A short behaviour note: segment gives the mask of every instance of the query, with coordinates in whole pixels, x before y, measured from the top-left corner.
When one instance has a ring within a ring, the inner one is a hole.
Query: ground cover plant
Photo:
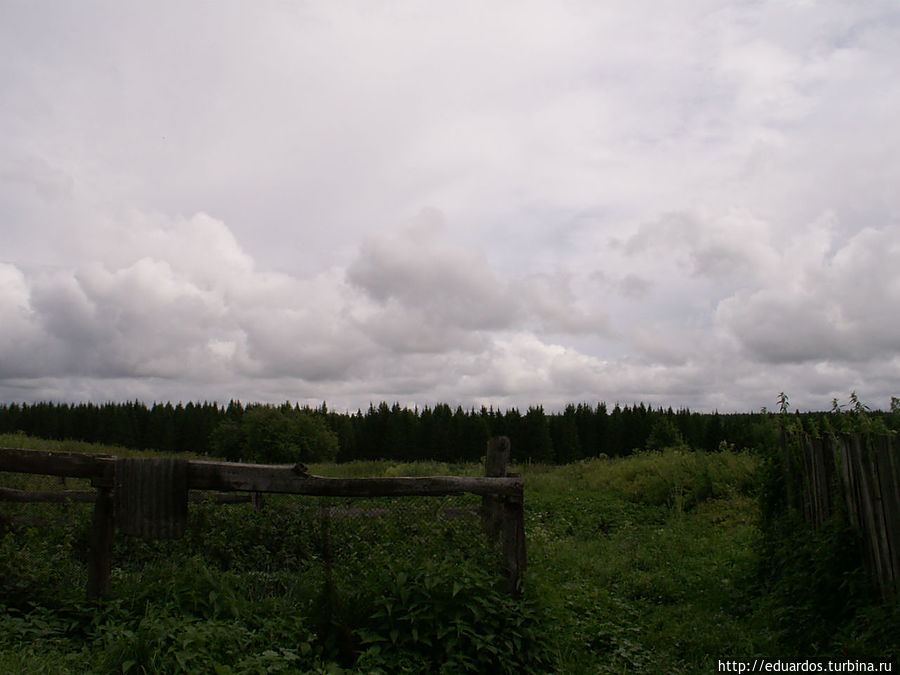
[[[317,508],[303,508],[305,498],[271,497],[259,513],[249,505],[192,504],[186,538],[169,543],[117,536],[111,598],[98,604],[84,601],[85,563],[90,506],[0,504],[0,670],[5,672],[390,673],[396,672],[673,673],[715,672],[716,658],[786,655],[789,648],[802,657],[814,656],[821,646],[784,633],[782,611],[801,612],[786,594],[772,594],[760,578],[759,455],[722,444],[717,452],[695,452],[681,446],[614,459],[589,459],[559,466],[528,463],[511,467],[525,479],[529,567],[521,599],[500,593],[491,550],[465,523],[432,517],[443,505],[429,501],[414,507],[415,519],[322,519]],[[313,473],[338,476],[481,475],[484,469],[476,463],[370,461],[309,466]],[[884,636],[871,627],[879,618],[877,605],[838,627],[833,646],[885,654]],[[3,485],[52,486],[59,479],[0,475]],[[63,447],[32,439],[0,436],[0,446]],[[79,451],[112,452],[110,448],[84,445]],[[356,508],[383,508],[383,500],[373,500]]]
[[[478,498],[350,500],[270,496],[259,512],[248,505],[191,504],[186,537],[173,541],[154,541],[120,536],[116,539],[111,597],[92,604],[83,600],[91,505],[0,505],[0,668],[5,672],[188,672],[255,673],[284,672],[527,672],[550,667],[538,628],[542,625],[534,602],[527,597],[514,599],[499,590],[499,551],[483,535],[477,512]],[[58,478],[4,474],[2,484],[18,488],[49,489],[60,486]],[[0,444],[61,449],[60,445],[15,437],[2,437]],[[109,452],[111,448],[76,446],[79,451]],[[391,474],[396,468],[383,464],[378,475]],[[71,480],[67,488],[87,487],[83,481]],[[417,473],[433,473],[422,465]]]
[[[715,660],[725,653],[750,655],[766,653],[772,645],[769,631],[754,619],[746,582],[752,570],[756,507],[752,479],[756,463],[752,455],[726,449],[722,454],[710,456],[672,449],[664,452],[642,453],[622,460],[590,460],[569,465],[526,468],[526,527],[536,590],[556,619],[553,638],[559,672],[596,673],[715,672]]]

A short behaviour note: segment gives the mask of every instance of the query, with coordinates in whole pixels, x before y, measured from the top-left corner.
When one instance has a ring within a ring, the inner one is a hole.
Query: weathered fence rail
[[[35,491],[0,487],[0,501],[23,503],[95,503],[98,494],[96,490],[57,490]],[[191,491],[187,497],[190,502],[200,502],[206,500],[210,500],[217,504],[244,503],[252,503],[255,495],[248,494],[220,493],[205,491]]]
[[[819,529],[834,513],[840,503],[845,505],[849,521],[861,534],[865,545],[866,565],[878,583],[884,598],[900,598],[900,455],[894,438],[890,436],[873,436],[858,434],[817,437],[801,434],[790,439],[782,435],[782,446],[787,468],[787,498],[789,506],[797,509],[808,523]]]
[[[122,521],[132,518],[133,500],[117,492],[117,463],[121,473],[139,472],[143,462],[175,461],[185,489],[182,498],[185,503],[211,497],[217,503],[252,501],[258,505],[261,492],[329,497],[433,497],[470,493],[483,497],[481,515],[487,534],[502,541],[505,585],[512,594],[518,591],[526,563],[524,524],[524,492],[521,477],[506,472],[510,444],[506,438],[494,438],[488,442],[486,477],[445,476],[378,478],[335,478],[311,475],[303,465],[270,465],[191,460],[127,460],[107,455],[0,448],[0,471],[89,479],[95,490],[28,491],[0,487],[0,501],[23,502],[94,502],[94,509],[88,567],[88,597],[96,597],[108,594],[117,507]],[[141,497],[151,502],[167,500],[172,495],[155,496],[144,491],[153,488],[141,485]],[[162,527],[163,536],[178,536]],[[217,491],[212,496],[204,495],[199,491]],[[124,488],[120,479],[118,489],[127,491],[133,485]]]
[[[485,477],[436,476],[432,477],[360,478],[335,478],[310,475],[302,465],[272,465],[188,460],[188,479],[190,488],[200,490],[238,491],[344,497],[406,496],[439,496],[466,493],[514,497],[522,495],[522,480],[516,476]],[[0,471],[89,478],[94,488],[114,487],[116,458],[115,456],[0,448]]]

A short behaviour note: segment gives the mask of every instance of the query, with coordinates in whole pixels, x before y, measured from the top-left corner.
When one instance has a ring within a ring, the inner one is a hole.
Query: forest
[[[0,406],[0,447],[158,458],[173,453],[196,460],[196,453],[248,461],[307,462],[314,475],[339,477],[484,476],[485,439],[494,434],[507,434],[526,492],[524,511],[528,566],[519,598],[500,590],[496,550],[476,519],[446,516],[479,507],[470,494],[435,498],[333,498],[268,495],[264,502],[218,505],[212,498],[191,503],[184,537],[165,541],[116,535],[109,598],[86,601],[93,504],[0,502],[0,672],[69,673],[301,673],[305,675],[393,673],[597,673],[601,675],[714,672],[723,658],[896,662],[900,654],[900,604],[883,596],[867,563],[862,536],[842,498],[822,527],[813,527],[789,501],[787,483],[799,461],[799,432],[891,437],[900,426],[900,400],[893,398],[890,411],[872,411],[855,396],[825,412],[792,412],[783,393],[773,413],[709,414],[636,405],[572,405],[559,412],[427,407],[413,410],[383,403],[349,414],[319,406],[199,403],[11,404]],[[90,479],[4,473],[2,484],[10,491],[87,491]]]
[[[287,402],[278,405],[230,401],[226,406],[214,402],[156,403],[149,406],[139,401],[71,404],[50,402],[0,404],[0,433],[20,432],[45,439],[82,441],[166,452],[190,452],[236,460],[265,462],[385,460],[463,462],[480,460],[489,436],[508,435],[517,461],[559,464],[595,457],[625,457],[645,448],[651,450],[681,445],[710,452],[723,448],[761,449],[774,441],[776,413],[768,411],[727,414],[693,412],[687,409],[653,408],[643,403],[608,406],[605,402],[570,404],[561,412],[546,412],[542,406],[531,406],[523,413],[514,407],[503,412],[492,408],[468,409],[441,404],[412,409],[385,402],[351,413],[332,412],[324,402],[317,408]],[[846,411],[834,400],[831,411],[794,413],[810,431],[841,431],[848,417],[841,412],[865,411],[868,418],[890,430],[900,429],[900,411],[895,398],[891,411],[870,411],[852,395]]]

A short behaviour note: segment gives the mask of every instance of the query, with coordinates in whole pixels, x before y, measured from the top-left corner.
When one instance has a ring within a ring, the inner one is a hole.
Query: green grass
[[[525,468],[527,529],[531,572],[530,581],[552,615],[559,673],[679,673],[714,672],[716,658],[728,654],[746,657],[773,652],[772,637],[753,615],[748,585],[753,572],[753,547],[757,506],[752,491],[755,461],[743,452],[709,455],[670,451],[616,460],[592,460],[559,467]]]
[[[82,601],[89,507],[0,504],[0,577],[6,576],[0,601],[7,609],[0,636],[0,672],[121,672],[124,665],[131,672],[249,672],[439,672],[500,672],[498,663],[509,663],[510,672],[609,673],[714,673],[716,658],[783,654],[769,618],[778,608],[761,603],[755,588],[758,505],[755,495],[757,459],[744,452],[697,453],[676,449],[619,459],[583,461],[564,466],[518,466],[526,485],[526,528],[529,562],[524,598],[514,601],[496,591],[496,578],[483,574],[493,552],[481,546],[478,532],[408,521],[333,521],[330,532],[335,566],[330,580],[323,559],[321,520],[295,506],[303,501],[292,497],[273,498],[260,514],[247,505],[193,505],[187,537],[177,542],[152,542],[118,537],[111,601],[95,607]],[[481,466],[437,463],[359,462],[310,466],[312,473],[334,476],[482,475]],[[0,445],[119,454],[118,449],[0,436]],[[504,650],[517,644],[521,663]],[[440,647],[452,637],[454,650]]]
[[[79,441],[64,440],[64,441],[41,439],[28,436],[22,433],[14,433],[10,434],[0,434],[0,447],[44,450],[60,452],[70,452],[108,454],[124,457],[165,457],[171,455],[152,450],[143,450]],[[179,456],[194,459],[205,459],[199,455],[192,453],[183,453]]]

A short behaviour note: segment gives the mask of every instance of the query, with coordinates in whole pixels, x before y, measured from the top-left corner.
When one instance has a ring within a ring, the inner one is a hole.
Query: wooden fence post
[[[93,517],[88,564],[87,596],[90,600],[106,596],[109,591],[112,553],[115,528],[112,490],[108,487],[99,487],[96,500]]]
[[[508,590],[514,594],[518,592],[525,567],[524,498],[521,476],[506,473],[510,450],[509,439],[500,437],[489,440],[487,448],[486,477],[446,476],[379,478],[332,478],[310,475],[296,466],[242,464],[190,460],[186,462],[184,505],[191,499],[200,500],[197,490],[239,491],[257,493],[253,495],[215,495],[218,503],[251,501],[261,507],[260,493],[267,492],[323,496],[386,497],[409,496],[438,496],[471,493],[483,497],[482,511],[483,525],[493,542],[500,540]],[[0,500],[27,502],[94,501],[94,506],[88,564],[87,596],[93,599],[108,595],[116,520],[116,506],[113,499],[117,483],[117,458],[107,455],[0,448],[0,471],[90,478],[94,491],[57,491],[35,492],[0,488]]]
[[[900,599],[900,459],[897,455],[898,448],[892,447],[892,439],[889,435],[874,439],[874,458],[876,462],[878,480],[882,498],[882,508],[884,516],[884,528],[883,532],[885,548],[888,554],[887,566],[890,574],[882,582],[883,597],[886,599],[891,596]]]
[[[789,440],[787,432],[783,426],[780,425],[780,441],[782,454],[783,468],[785,475],[785,482],[787,505],[789,509],[794,509],[798,508],[797,502],[795,496],[795,486],[796,478],[793,469],[793,460],[790,450],[788,446]]]
[[[879,584],[883,600],[888,601],[892,596],[900,598],[900,470],[900,465],[892,450],[890,437],[873,437],[856,434],[842,434],[840,465],[843,492],[851,525],[862,535],[864,547],[866,568]]]
[[[504,590],[513,595],[518,595],[521,589],[521,580],[526,564],[526,553],[524,523],[524,505],[522,495],[512,496],[485,495],[483,498],[482,511],[483,524],[488,537],[493,540],[500,538],[502,546],[502,561],[504,576]],[[509,477],[507,470],[510,453],[510,443],[508,437],[493,437],[488,441],[485,465],[485,477]]]
[[[506,436],[490,438],[487,444],[485,463],[485,477],[506,477],[510,450],[510,442]],[[504,517],[503,506],[499,495],[485,495],[482,499],[482,521],[487,536],[491,539],[496,539],[500,534]]]
[[[506,575],[505,590],[513,596],[518,596],[521,590],[521,580],[526,567],[526,554],[524,520],[524,506],[523,499],[518,497],[503,497],[503,558]]]

